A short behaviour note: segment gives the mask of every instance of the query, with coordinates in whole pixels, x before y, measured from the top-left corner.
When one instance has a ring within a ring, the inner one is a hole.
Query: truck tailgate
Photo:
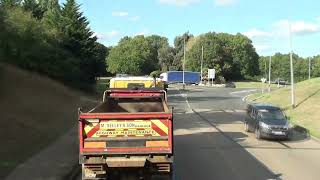
[[[80,152],[84,154],[88,153],[107,154],[172,154],[172,113],[82,113],[79,117]]]

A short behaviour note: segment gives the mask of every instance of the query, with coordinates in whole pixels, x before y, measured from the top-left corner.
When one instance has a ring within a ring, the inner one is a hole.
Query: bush
[[[154,71],[150,73],[150,76],[153,77],[157,78],[161,76],[160,75],[162,72],[158,70],[156,71]]]
[[[218,76],[215,80],[215,84],[225,84],[226,82],[225,78],[222,76]]]

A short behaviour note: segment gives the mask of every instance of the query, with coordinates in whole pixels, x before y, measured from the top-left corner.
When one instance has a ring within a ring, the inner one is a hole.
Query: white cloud
[[[291,30],[293,34],[300,35],[306,35],[320,32],[320,23],[313,23],[302,21],[295,21],[281,20],[274,23],[274,27],[278,29],[278,32],[280,32],[280,34],[284,34],[288,35],[289,31],[289,22],[291,25]]]
[[[197,3],[201,0],[158,0],[158,2],[162,4],[166,4],[180,6],[186,6],[192,4]]]
[[[137,35],[144,35],[145,36],[150,34],[150,31],[148,29],[144,29],[141,31],[134,34]]]
[[[117,12],[112,12],[112,16],[123,17],[125,17],[129,15],[129,13],[128,12],[120,11],[115,11]]]
[[[215,5],[220,6],[227,6],[235,4],[237,1],[238,0],[214,0]]]
[[[271,48],[271,46],[269,45],[261,44],[258,44],[254,45],[254,46],[256,50],[261,52],[262,51],[270,50]]]
[[[252,29],[246,32],[241,33],[243,34],[250,38],[250,39],[253,38],[262,38],[271,37],[272,35],[272,33],[258,30],[259,29]]]
[[[100,40],[108,40],[112,39],[116,37],[120,34],[118,31],[114,30],[109,32],[103,33],[94,33],[95,36]]]
[[[140,16],[133,16],[128,18],[130,19],[128,20],[133,21],[138,21],[140,18]]]

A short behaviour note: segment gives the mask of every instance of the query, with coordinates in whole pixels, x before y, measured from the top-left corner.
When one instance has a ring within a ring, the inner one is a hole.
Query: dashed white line
[[[176,86],[175,88],[180,94],[180,96],[185,98],[186,103],[188,106],[189,110],[187,111],[192,111],[190,104],[189,105],[187,94],[182,94],[178,88]]]

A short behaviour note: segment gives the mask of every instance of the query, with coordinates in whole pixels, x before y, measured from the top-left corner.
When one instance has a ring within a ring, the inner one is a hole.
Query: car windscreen
[[[264,120],[284,120],[286,119],[282,111],[280,110],[276,110],[262,109],[264,110],[259,110],[260,118]]]

